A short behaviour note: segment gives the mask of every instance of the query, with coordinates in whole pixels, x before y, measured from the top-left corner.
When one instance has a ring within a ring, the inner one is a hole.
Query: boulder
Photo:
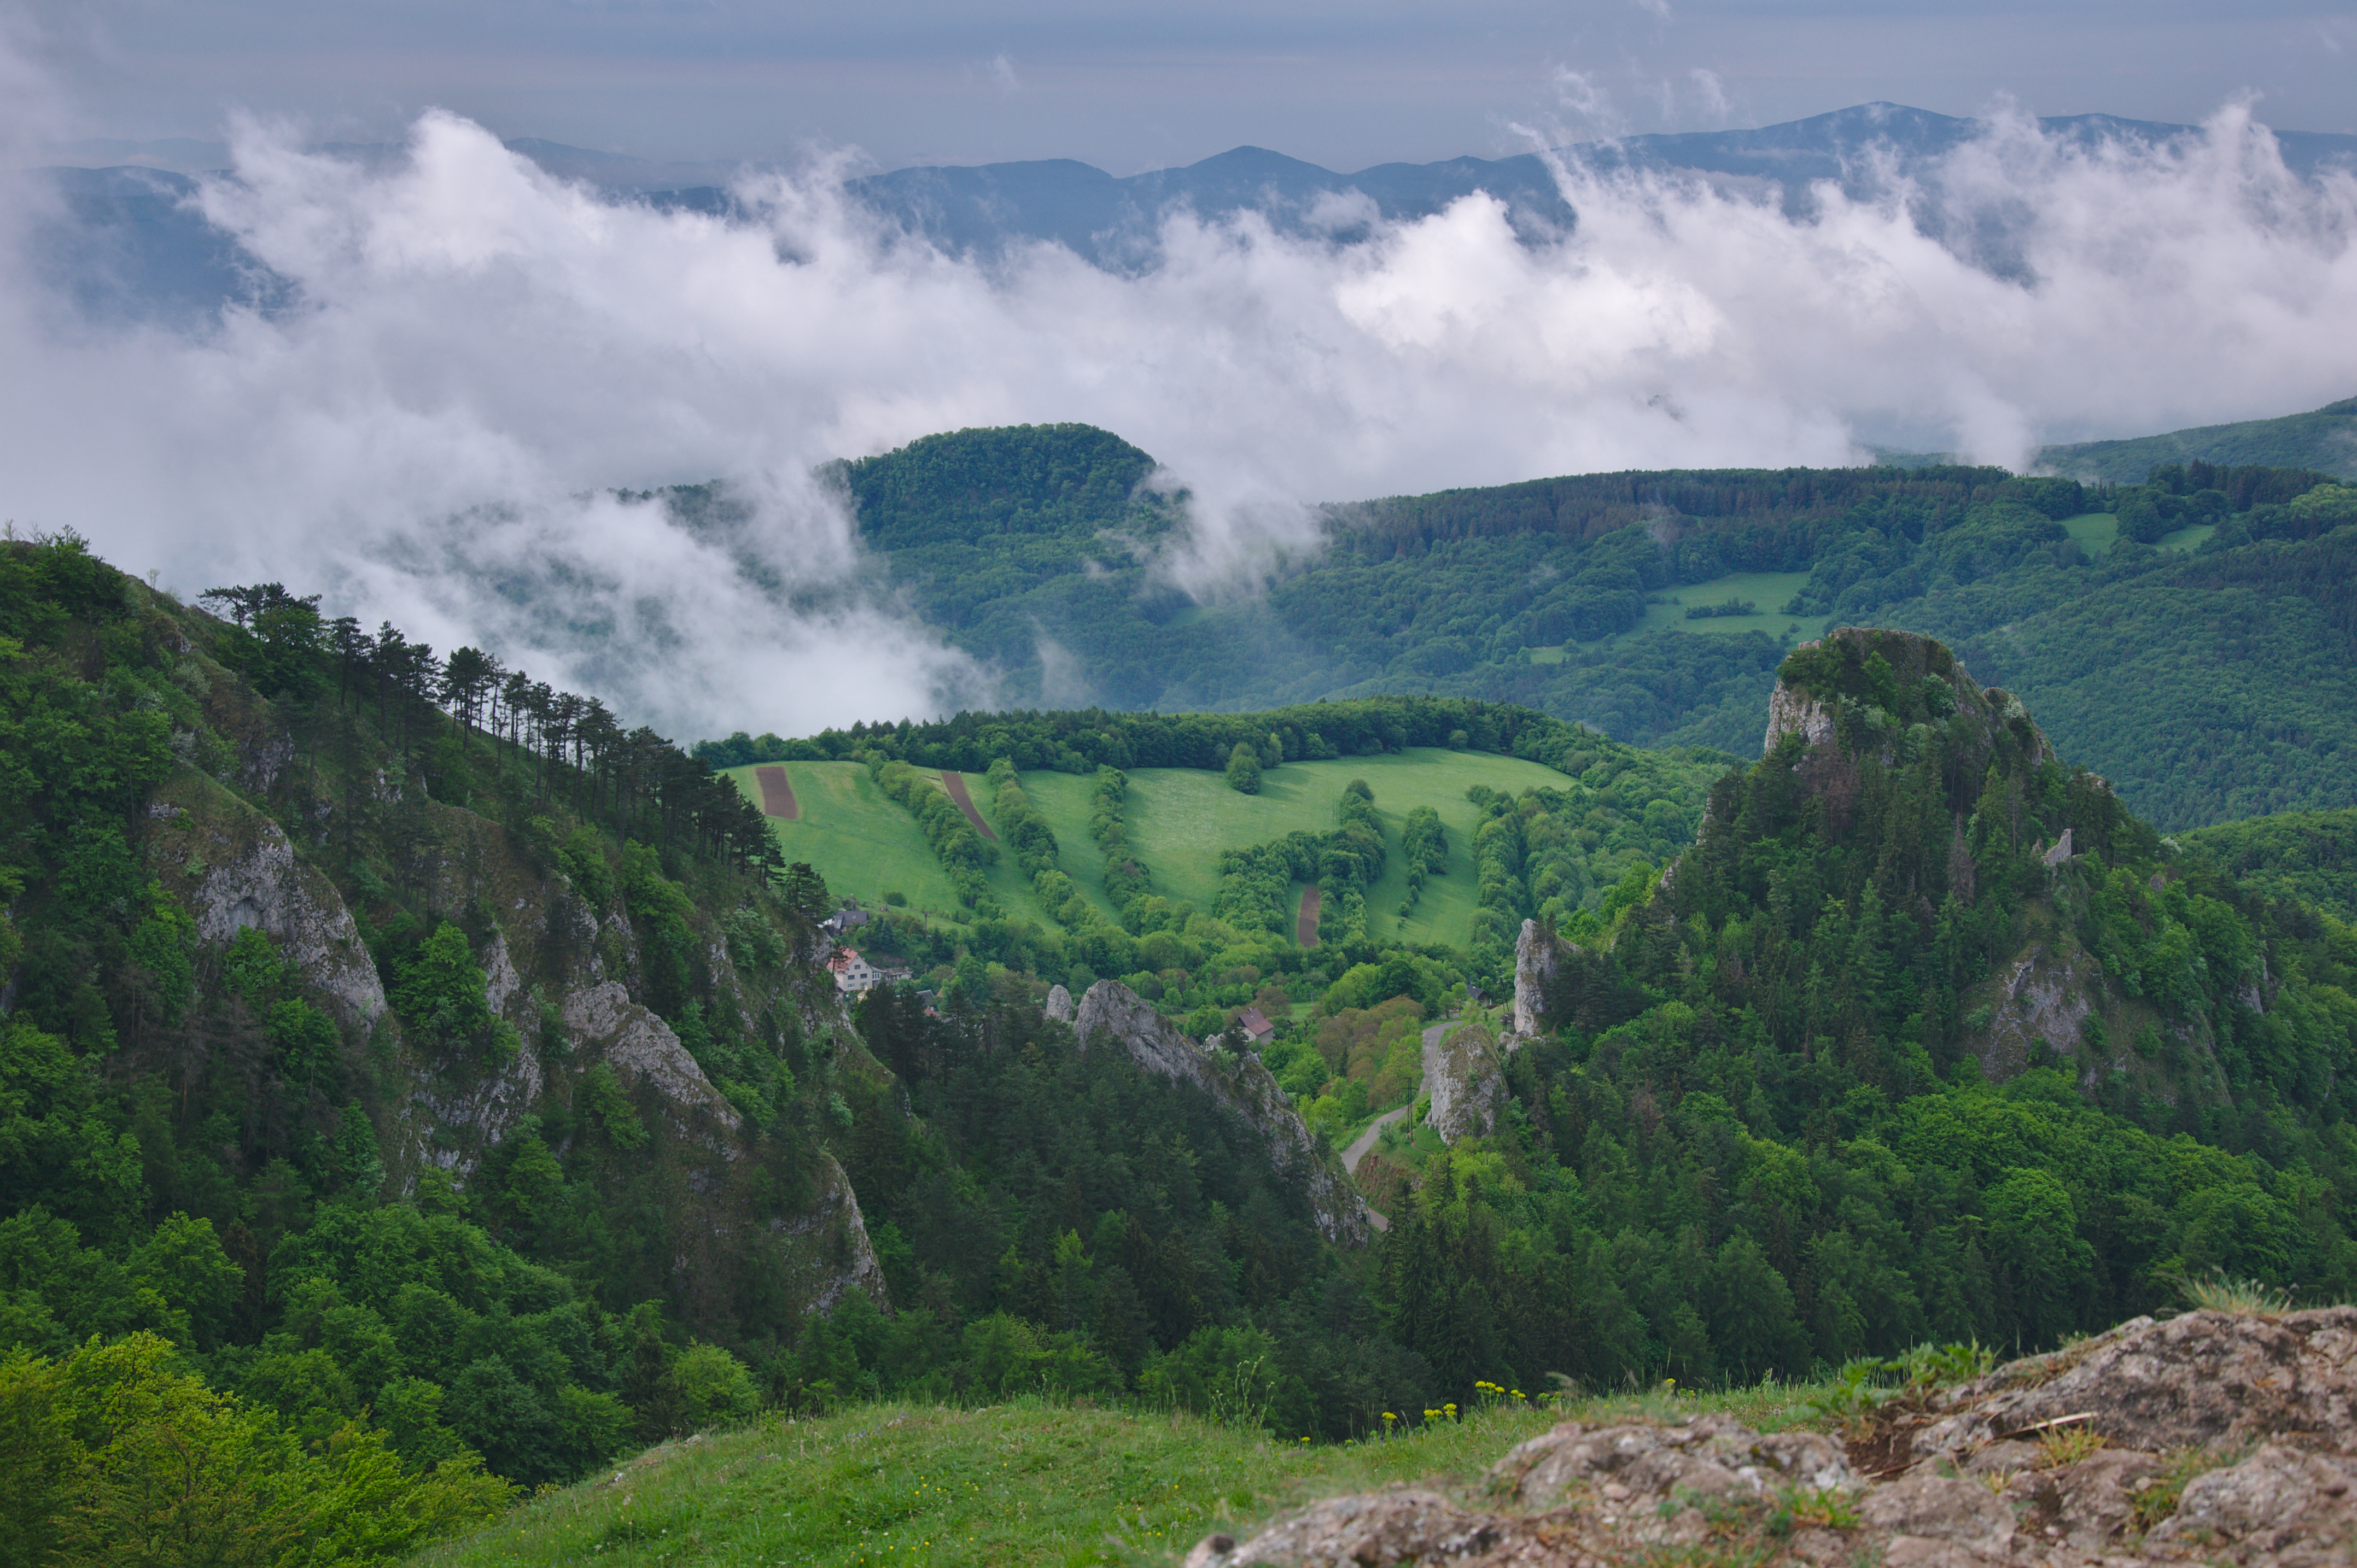
[[[1892,1406],[1851,1435],[1874,1468],[1863,1476],[1832,1435],[1803,1432],[1759,1434],[1723,1415],[1590,1426],[1569,1421],[1517,1445],[1465,1491],[1401,1490],[1331,1500],[1283,1517],[1251,1538],[1211,1537],[1187,1561],[1196,1568],[1252,1565],[1562,1564],[1573,1568],[1686,1556],[1706,1544],[1714,1561],[1826,1565],[1879,1561],[1887,1568],[2137,1568],[2143,1564],[2236,1563],[2244,1568],[2317,1568],[2357,1560],[2357,1307],[2270,1315],[2193,1312],[2163,1323],[2143,1317],[2056,1353],[2012,1362],[1921,1407]]]
[[[1216,1533],[1199,1543],[1185,1560],[1185,1568],[1241,1568],[1291,1563],[1348,1564],[1357,1568],[1395,1568],[1458,1561],[1483,1554],[1498,1537],[1491,1522],[1467,1511],[1434,1491],[1407,1489],[1341,1498],[1306,1509],[1241,1545],[1229,1536]]]

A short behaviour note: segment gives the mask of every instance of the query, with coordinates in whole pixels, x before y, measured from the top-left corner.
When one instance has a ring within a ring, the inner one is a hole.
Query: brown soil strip
[[[1314,884],[1305,887],[1297,918],[1297,943],[1306,949],[1318,946],[1317,933],[1321,900],[1320,889]]]
[[[997,836],[979,812],[970,798],[962,772],[943,770],[940,776],[944,789],[984,839],[996,843]]]
[[[784,768],[773,765],[758,768],[755,776],[761,792],[764,813],[770,817],[791,821],[799,819],[798,804]]]

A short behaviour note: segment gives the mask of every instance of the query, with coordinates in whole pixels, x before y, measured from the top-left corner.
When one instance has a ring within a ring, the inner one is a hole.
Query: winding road
[[[1410,1105],[1399,1107],[1378,1117],[1345,1150],[1342,1156],[1346,1170],[1354,1175],[1358,1165],[1377,1141],[1383,1130],[1406,1114],[1415,1101],[1412,1094]],[[1429,1026],[1423,1031],[1422,1045],[1424,1069],[1417,1092],[1421,1092],[1423,1079],[1430,1077],[1436,1062],[1436,1055],[1448,1033],[1461,1023],[1462,1019],[1450,1019]],[[1378,1231],[1388,1231],[1388,1219],[1370,1207],[1368,1211],[1371,1221]]]

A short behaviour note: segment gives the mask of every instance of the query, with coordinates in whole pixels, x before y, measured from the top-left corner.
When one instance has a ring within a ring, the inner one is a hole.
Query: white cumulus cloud
[[[234,129],[236,176],[206,186],[204,213],[299,288],[299,304],[272,317],[238,312],[204,335],[86,329],[17,262],[0,276],[0,510],[25,527],[75,527],[126,568],[157,567],[186,590],[265,575],[446,646],[471,640],[678,735],[813,727],[987,700],[990,678],[863,591],[856,532],[818,467],[960,426],[1079,419],[1117,431],[1195,494],[1195,545],[1170,569],[1200,594],[1232,593],[1275,553],[1313,544],[1312,503],[1602,468],[1845,463],[1875,439],[2018,464],[2041,442],[2288,412],[2357,392],[2357,182],[2293,178],[2245,108],[2229,106],[2187,146],[2160,150],[2069,146],[2011,117],[1945,162],[1934,185],[1867,203],[1821,190],[1811,218],[1697,180],[1561,174],[1576,231],[1534,244],[1485,196],[1350,244],[1278,232],[1258,218],[1166,220],[1157,265],[1123,276],[1043,244],[980,264],[885,231],[845,198],[834,163],[747,186],[756,222],[615,204],[547,176],[462,118],[422,115],[401,158],[367,166],[304,151],[294,130],[252,123]],[[692,525],[617,489],[724,478],[734,501]]]

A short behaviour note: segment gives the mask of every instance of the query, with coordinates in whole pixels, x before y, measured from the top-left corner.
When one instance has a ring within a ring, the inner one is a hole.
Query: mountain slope
[[[2233,877],[2270,897],[2309,904],[2350,923],[2357,923],[2357,809],[2334,811],[2286,813],[2223,823],[2177,835],[2188,853],[2212,855]]]
[[[1942,636],[1986,681],[2033,694],[2068,751],[2116,780],[2135,807],[2171,830],[2257,811],[2339,807],[2353,799],[2343,757],[2357,743],[2345,554],[2357,494],[2319,469],[2171,461],[2132,488],[1955,467],[1694,471],[1577,476],[1328,507],[1323,548],[1267,575],[1260,596],[1199,606],[1170,588],[1157,554],[1182,547],[1186,498],[1139,490],[1074,510],[1053,467],[1079,472],[1118,446],[1121,474],[1150,471],[1150,456],[1082,426],[942,435],[858,464],[861,529],[887,575],[955,643],[997,667],[1004,701],[1028,703],[1076,692],[1113,706],[1237,710],[1323,698],[1426,693],[1523,704],[1631,742],[1753,751],[1774,668],[1794,640],[1841,621],[1878,621]],[[1004,517],[984,528],[967,493],[985,473]]]
[[[2033,462],[2036,468],[2085,480],[2136,485],[2158,467],[2198,460],[2222,467],[2262,465],[2320,469],[2346,479],[2357,479],[2357,399],[2346,399],[2309,413],[2220,425],[2196,427],[2151,436],[2042,447]]]

